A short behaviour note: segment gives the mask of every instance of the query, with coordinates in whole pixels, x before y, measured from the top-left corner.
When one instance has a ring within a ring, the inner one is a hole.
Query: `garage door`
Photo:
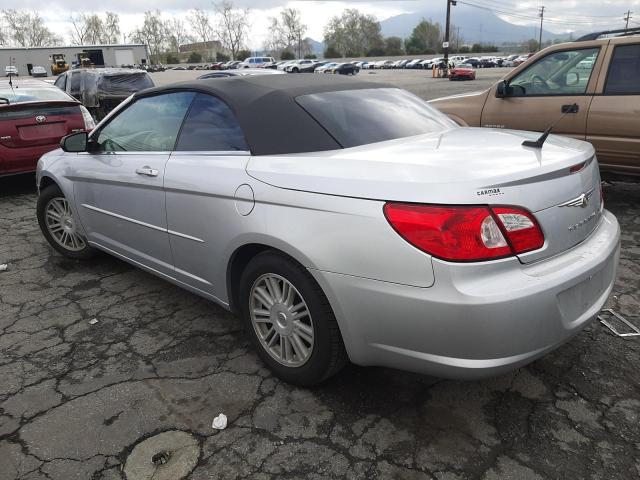
[[[133,49],[120,49],[115,51],[116,66],[128,65],[132,65],[135,63],[134,60]]]

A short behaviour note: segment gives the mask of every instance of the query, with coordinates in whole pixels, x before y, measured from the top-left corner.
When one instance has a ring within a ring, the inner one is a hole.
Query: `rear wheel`
[[[95,255],[95,250],[89,246],[79,226],[78,221],[74,214],[68,201],[57,185],[53,184],[43,189],[40,193],[37,203],[37,218],[41,231],[50,245],[64,256],[75,259],[87,259]]]
[[[310,386],[318,383],[337,373],[346,363],[347,357],[337,323],[326,296],[306,269],[282,254],[272,251],[268,251],[260,254],[250,261],[241,277],[239,294],[240,308],[247,331],[260,357],[277,376],[290,383],[303,386]]]

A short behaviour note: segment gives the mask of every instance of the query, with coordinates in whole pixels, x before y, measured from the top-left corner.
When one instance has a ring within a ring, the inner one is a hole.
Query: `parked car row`
[[[229,70],[247,68],[262,68],[280,70],[290,73],[312,73],[323,67],[323,72],[328,69],[327,64],[332,64],[332,68],[338,65],[356,65],[357,71],[368,69],[423,69],[444,68],[444,57],[439,57],[424,59],[420,58],[393,60],[389,59],[373,61],[363,60],[358,61],[340,62],[323,61],[315,59],[300,59],[276,61],[273,57],[251,57],[241,61],[216,62],[209,64],[172,67],[172,70]],[[489,68],[505,66],[514,67],[525,61],[531,54],[526,55],[514,55],[507,57],[490,56],[476,57],[469,57],[461,55],[450,55],[448,68],[452,68],[462,63],[468,64],[475,68]],[[342,67],[342,70],[347,70],[351,73],[351,67]]]
[[[325,73],[349,75],[356,75],[361,69],[359,62],[338,62],[322,61],[314,59],[300,59],[298,60],[290,60],[278,62],[262,67],[262,69],[280,71],[280,72],[296,74],[299,73]]]

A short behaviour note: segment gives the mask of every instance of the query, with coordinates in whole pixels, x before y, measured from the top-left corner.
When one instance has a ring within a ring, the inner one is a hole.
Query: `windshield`
[[[21,87],[14,85],[13,89],[7,85],[0,87],[0,97],[8,99],[10,104],[39,101],[73,101],[67,94],[57,88],[37,88]]]
[[[345,148],[440,131],[458,126],[454,122],[419,98],[407,91],[395,88],[372,88],[374,89],[351,90],[313,94],[297,97],[296,101]]]

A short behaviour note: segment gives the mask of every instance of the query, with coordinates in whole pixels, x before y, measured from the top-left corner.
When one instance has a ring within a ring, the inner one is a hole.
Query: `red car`
[[[38,159],[44,154],[59,147],[60,139],[68,134],[85,130],[89,131],[95,127],[94,121],[87,109],[76,100],[53,85],[40,80],[12,78],[12,83],[0,79],[0,176],[35,171]]]
[[[469,64],[461,63],[463,64],[459,64],[449,71],[449,80],[475,80],[476,76],[475,69]]]

